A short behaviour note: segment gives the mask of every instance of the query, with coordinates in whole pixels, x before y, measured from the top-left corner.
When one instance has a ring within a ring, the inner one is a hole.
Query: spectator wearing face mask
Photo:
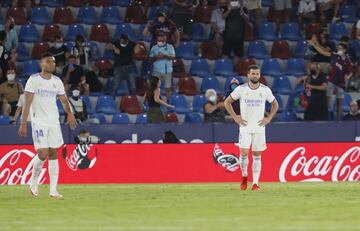
[[[16,60],[16,51],[18,44],[18,36],[16,31],[14,27],[15,27],[15,23],[14,18],[10,17],[9,16],[6,20],[3,29],[1,25],[0,27],[0,31],[4,29],[7,34],[7,40],[5,44],[5,46],[6,50],[10,53],[11,57],[11,59],[15,64]]]
[[[217,94],[215,90],[213,89],[209,89],[205,92],[205,96],[207,101],[204,106],[204,121],[207,122],[224,122],[225,120],[225,115],[224,106],[223,102],[219,103],[217,101]]]
[[[53,46],[50,47],[48,51],[50,53],[54,56],[56,63],[56,73],[60,74],[59,75],[62,73],[62,69],[64,66],[68,57],[69,57],[69,53],[66,45],[64,44],[62,35],[58,35],[55,37],[55,41],[53,45]]]
[[[72,89],[78,88],[82,91],[82,95],[89,95],[90,91],[89,85],[86,83],[86,79],[85,74],[83,68],[79,65],[77,64],[77,60],[75,56],[74,55],[70,55],[68,59],[68,65],[64,67],[62,74],[62,78],[64,83],[66,92],[69,93],[69,90]]]
[[[0,85],[0,89],[1,107],[4,115],[10,116],[14,116],[19,98],[20,96],[23,92],[23,88],[21,84],[15,82],[15,71],[9,69],[7,72],[7,81],[6,81]]]
[[[86,43],[84,36],[80,34],[76,35],[75,46],[70,50],[70,54],[75,56],[77,59],[79,65],[82,66],[85,72],[89,71],[91,67],[91,60],[95,55],[95,50],[92,50],[89,45],[90,44]]]
[[[151,48],[150,52],[150,56],[151,60],[153,63],[153,73],[152,75],[157,77],[164,81],[165,84],[166,96],[168,100],[170,99],[172,92],[171,88],[172,84],[172,75],[173,69],[172,62],[175,58],[175,51],[174,47],[166,42],[166,38],[165,34],[161,33],[157,35],[157,44]]]
[[[8,68],[8,61],[10,57],[10,55],[5,45],[7,40],[7,33],[4,31],[0,31],[0,84],[6,81],[6,75]]]
[[[69,98],[69,102],[70,104],[75,117],[78,123],[82,123],[86,121],[88,118],[88,116],[86,104],[84,100],[80,98],[80,89],[78,88],[74,88],[71,93],[71,97]],[[67,119],[65,116],[65,121],[66,123]]]
[[[354,100],[352,100],[349,104],[350,109],[349,113],[345,115],[342,119],[343,120],[348,120],[346,121],[355,120],[360,120],[360,115],[358,105],[356,101]]]

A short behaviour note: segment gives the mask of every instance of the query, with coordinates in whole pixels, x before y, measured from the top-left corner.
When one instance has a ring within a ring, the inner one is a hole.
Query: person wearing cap
[[[147,36],[151,35],[152,37],[152,45],[156,45],[157,36],[159,33],[163,33],[166,35],[168,43],[174,45],[176,48],[179,44],[180,40],[180,36],[179,32],[176,27],[175,23],[171,20],[167,18],[165,13],[160,11],[156,13],[156,20],[154,21],[149,21],[146,26],[143,32],[143,36]]]

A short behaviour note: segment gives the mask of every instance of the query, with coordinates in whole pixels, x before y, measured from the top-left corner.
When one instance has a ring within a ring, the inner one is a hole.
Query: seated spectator
[[[289,12],[292,7],[292,1],[290,0],[273,0],[273,4],[275,11],[275,22],[277,31],[279,32],[280,28],[281,18],[285,19],[284,20],[284,23],[288,23],[290,19],[289,14],[291,12]]]
[[[248,13],[248,14],[252,12],[253,11],[255,12],[256,22],[257,27],[259,27],[261,22],[261,4],[261,0],[242,0],[243,5]]]
[[[325,24],[331,20],[333,23],[341,19],[338,17],[338,13],[340,8],[340,4],[341,4],[343,0],[317,0],[319,13],[320,15],[320,22],[323,24]]]
[[[350,109],[349,113],[345,115],[342,119],[343,120],[348,120],[346,121],[353,120],[360,120],[360,115],[358,107],[358,103],[354,100],[352,100],[349,104]]]
[[[204,121],[207,122],[225,122],[225,113],[224,106],[223,102],[218,103],[217,100],[217,94],[215,90],[213,89],[208,89],[205,94],[207,101],[204,106]]]
[[[0,84],[5,82],[6,80],[6,75],[8,68],[8,63],[10,56],[9,52],[6,49],[7,33],[4,31],[0,31]]]
[[[313,61],[318,63],[320,68],[320,72],[321,72],[327,76],[330,72],[331,71],[331,67],[330,63],[331,61],[331,57],[327,56],[324,55],[320,53],[315,49],[311,47],[312,53],[313,51],[315,56],[311,57]],[[325,28],[320,31],[319,35],[313,35],[312,37],[312,41],[313,41],[320,47],[324,50],[330,52],[334,49],[334,44],[329,40],[328,35],[327,28],[326,30]]]
[[[87,44],[83,35],[79,34],[76,36],[75,45],[75,46],[71,48],[70,54],[75,56],[77,60],[79,65],[82,66],[85,72],[89,71],[91,67],[91,61],[94,56],[95,58],[95,50],[92,50],[88,44]]]
[[[7,74],[7,81],[6,81],[0,85],[0,89],[1,107],[4,115],[10,116],[14,116],[16,111],[17,104],[20,96],[23,92],[23,86],[15,81],[15,70],[8,69]]]
[[[66,45],[64,44],[62,35],[56,35],[54,44],[48,50],[48,52],[52,54],[54,56],[56,63],[56,74],[60,75],[68,57],[69,57],[69,53]]]
[[[314,23],[316,20],[316,4],[315,0],[300,0],[299,4],[298,13],[298,20],[299,26],[302,30],[303,28],[305,23]]]
[[[211,18],[211,22],[212,28],[215,34],[215,41],[218,47],[218,48],[222,49],[223,35],[223,33],[225,29],[225,18],[223,18],[223,14],[226,12],[230,11],[229,4],[227,0],[218,0],[218,7],[212,11]]]
[[[71,106],[72,110],[73,113],[78,123],[82,123],[86,121],[88,118],[88,116],[86,104],[84,100],[80,98],[80,90],[78,86],[77,88],[73,89],[71,93],[71,97],[69,97],[69,102]],[[65,114],[65,122],[67,121],[67,117]]]
[[[68,65],[64,67],[62,75],[62,77],[65,87],[66,93],[67,91],[68,94],[70,89],[74,89],[78,87],[82,93],[82,95],[89,95],[89,86],[86,82],[86,79],[83,68],[77,64],[77,60],[75,56],[74,55],[70,55],[68,59]]]

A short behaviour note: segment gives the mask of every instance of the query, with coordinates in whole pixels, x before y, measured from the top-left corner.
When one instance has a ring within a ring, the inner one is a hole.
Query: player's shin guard
[[[261,156],[253,156],[253,163],[252,167],[253,177],[253,184],[258,184],[261,170]]]
[[[249,164],[248,156],[240,155],[240,160],[239,160],[242,173],[243,178],[244,177],[247,177],[248,175],[248,162]]]
[[[34,161],[32,173],[30,183],[30,185],[36,185],[38,184],[38,180],[44,161],[39,158],[39,155],[37,155],[34,157]]]
[[[50,194],[58,193],[57,192],[57,187],[59,171],[59,166],[57,158],[56,160],[49,160],[49,168],[50,186]]]

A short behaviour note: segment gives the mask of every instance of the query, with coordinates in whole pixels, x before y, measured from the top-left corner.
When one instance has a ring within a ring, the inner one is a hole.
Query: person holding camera
[[[86,104],[84,100],[80,98],[80,92],[79,88],[76,88],[72,90],[71,98],[70,96],[69,98],[69,102],[71,106],[73,113],[76,119],[79,124],[85,122],[88,118],[88,114]],[[65,116],[65,121],[66,123],[67,119]]]

